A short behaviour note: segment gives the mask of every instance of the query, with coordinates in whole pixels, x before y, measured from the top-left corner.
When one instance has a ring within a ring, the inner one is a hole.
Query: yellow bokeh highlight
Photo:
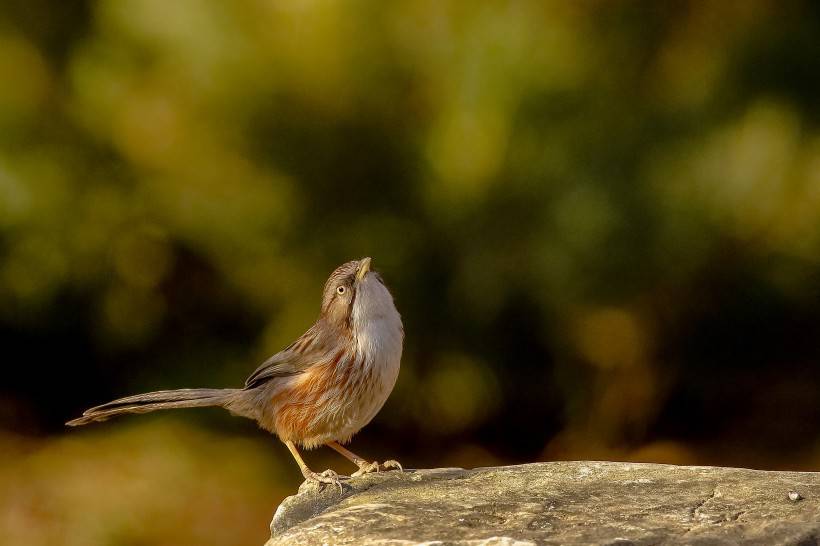
[[[486,365],[465,355],[459,354],[447,354],[440,358],[422,381],[419,388],[425,392],[420,409],[427,415],[435,415],[434,419],[427,419],[427,426],[436,432],[446,434],[467,430],[480,424],[482,420],[493,412],[498,402],[499,388],[496,379]]]

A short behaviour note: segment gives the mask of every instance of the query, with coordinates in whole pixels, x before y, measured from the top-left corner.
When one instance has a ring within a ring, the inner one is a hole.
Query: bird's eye
[[[344,286],[341,286],[337,287],[337,293],[340,295],[344,294],[346,290],[346,287]]]

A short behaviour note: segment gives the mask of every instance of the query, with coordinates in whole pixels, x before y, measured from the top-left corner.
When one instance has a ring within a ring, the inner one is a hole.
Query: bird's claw
[[[401,473],[404,470],[399,462],[394,460],[387,460],[382,463],[374,462],[364,462],[359,465],[359,470],[350,475],[353,477],[358,477],[373,472],[380,472],[382,467],[383,469],[393,468],[398,469]]]
[[[385,468],[392,468],[396,469],[401,473],[403,473],[403,467],[398,461],[390,459],[392,460],[387,460],[382,463],[381,466]]]
[[[302,473],[307,481],[316,484],[319,486],[326,484],[334,485],[339,488],[340,494],[344,491],[341,482],[342,479],[347,479],[347,476],[339,475],[334,470],[329,469],[319,473],[308,470]]]
[[[380,470],[378,462],[365,462],[357,466],[360,468],[350,476],[356,478],[357,477],[373,472],[379,472]]]

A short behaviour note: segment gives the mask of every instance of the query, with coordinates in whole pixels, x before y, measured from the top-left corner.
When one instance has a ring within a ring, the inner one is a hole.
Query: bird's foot
[[[381,468],[387,469],[392,468],[398,469],[400,472],[404,472],[402,466],[398,461],[392,460],[387,460],[382,463],[364,461],[356,466],[360,468],[350,476],[352,477],[356,477],[373,472],[380,472]]]
[[[364,462],[358,465],[358,470],[350,475],[354,478],[372,472],[380,472],[380,466],[378,462]]]
[[[317,484],[320,488],[324,484],[328,484],[338,486],[341,495],[343,490],[341,482],[342,479],[348,479],[347,476],[337,474],[334,470],[329,469],[319,473],[314,472],[308,469],[304,469],[303,474],[306,481]]]
[[[403,473],[403,467],[398,461],[390,459],[392,460],[386,460],[380,465],[386,469],[389,468],[393,468],[398,470],[401,473]]]

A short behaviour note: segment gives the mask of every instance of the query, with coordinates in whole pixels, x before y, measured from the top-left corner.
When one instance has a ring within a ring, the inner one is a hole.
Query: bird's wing
[[[247,379],[245,383],[245,389],[252,389],[274,378],[291,376],[302,373],[315,364],[321,361],[324,351],[318,342],[316,333],[313,327],[288,347],[272,356],[262,363]]]

